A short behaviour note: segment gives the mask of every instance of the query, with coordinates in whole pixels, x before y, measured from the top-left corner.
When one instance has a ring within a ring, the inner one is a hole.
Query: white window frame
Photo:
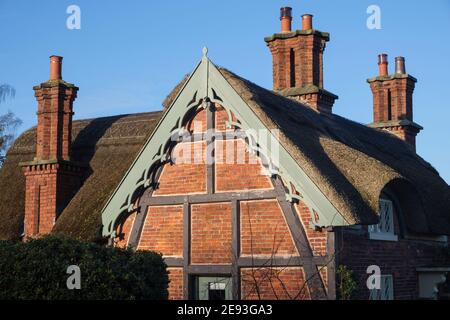
[[[380,289],[370,289],[369,292],[369,300],[394,300],[394,285],[393,276],[391,275],[380,275]]]
[[[380,221],[378,224],[370,225],[368,226],[369,238],[374,240],[393,241],[398,241],[398,237],[395,233],[394,220],[394,206],[393,201],[388,199],[380,198],[379,203],[379,213]]]

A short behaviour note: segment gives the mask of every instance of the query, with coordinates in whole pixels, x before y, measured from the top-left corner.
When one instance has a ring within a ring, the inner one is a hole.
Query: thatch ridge
[[[167,97],[166,97],[162,103],[164,109],[168,108],[172,103],[173,102],[180,91],[189,78],[190,76],[190,74],[186,74],[183,78],[174,88]]]

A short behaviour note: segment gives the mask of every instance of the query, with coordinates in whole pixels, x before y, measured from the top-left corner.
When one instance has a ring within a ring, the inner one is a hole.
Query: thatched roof
[[[8,151],[4,165],[0,170],[0,217],[1,221],[0,226],[0,240],[19,238],[23,231],[25,180],[24,175],[19,165],[20,162],[33,160],[35,153],[35,128],[25,132],[19,137]]]
[[[413,232],[422,233],[450,234],[450,188],[431,165],[414,153],[407,144],[390,134],[334,115],[321,114],[300,103],[258,86],[224,69],[220,69],[221,73],[267,127],[280,130],[281,143],[346,220],[355,224],[371,224],[377,222],[378,200],[382,191],[388,186],[401,201],[407,227]],[[58,219],[54,230],[78,238],[89,240],[99,239],[101,226],[101,210],[160,118],[163,112],[155,112],[76,121],[73,124],[73,136],[72,155],[75,161],[89,164],[91,172],[81,188]],[[21,135],[9,151],[4,166],[0,171],[0,239],[19,238],[23,228],[24,194],[24,178],[18,162],[31,161],[34,157],[36,129],[32,128]],[[168,106],[186,81],[186,76],[168,97],[163,105]]]
[[[101,235],[101,220],[100,211],[126,171],[160,118],[162,112],[153,112],[75,121],[73,123],[73,133],[72,156],[74,161],[89,164],[89,175],[81,188],[57,220],[54,230],[77,238],[88,240],[97,240]],[[2,222],[0,226],[0,239],[18,238],[23,232],[24,206],[24,178],[19,163],[25,161],[32,161],[35,155],[36,128],[32,128],[21,135],[15,142],[9,151],[4,166],[0,171],[0,218]]]
[[[189,78],[190,74],[186,74],[183,78],[175,87],[164,100],[162,103],[164,109],[168,108],[172,103],[176,97],[179,92],[182,88]]]
[[[388,187],[400,201],[406,224],[409,230],[418,233],[450,234],[450,196],[449,187],[433,167],[414,152],[406,143],[389,133],[363,125],[336,115],[322,114],[293,100],[258,86],[222,68],[220,72],[268,128],[280,130],[281,143],[331,202],[349,222],[357,224],[371,224],[377,222],[378,202],[383,188]]]

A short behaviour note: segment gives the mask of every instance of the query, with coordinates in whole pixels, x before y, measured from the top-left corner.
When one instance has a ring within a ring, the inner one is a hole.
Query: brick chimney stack
[[[81,184],[83,168],[70,160],[71,137],[73,109],[73,103],[77,95],[78,88],[72,84],[66,82],[61,78],[62,57],[56,56],[50,56],[50,80],[33,87],[38,104],[37,116],[38,120],[36,132],[36,155],[33,161],[21,164],[25,175],[26,184],[24,233],[26,237],[46,234],[51,231],[56,220]]]
[[[403,57],[395,57],[395,73],[389,75],[388,68],[388,59],[387,54],[380,54],[378,58],[379,72],[379,76],[366,80],[370,85],[373,95],[373,122],[369,126],[386,130],[392,133],[409,144],[415,151],[416,143],[416,136],[423,128],[419,125],[413,122],[413,92],[417,79],[406,73],[405,60]]]
[[[50,56],[50,80],[46,82],[34,87],[35,95],[38,102],[38,113],[37,146],[36,159],[45,160],[70,160],[71,131],[72,127],[73,103],[76,97],[78,89],[77,87],[62,80],[61,77],[62,57],[56,56]]]
[[[291,8],[287,7],[280,8],[281,15],[282,27],[281,33],[276,33],[269,37],[266,37],[265,40],[272,54],[273,60],[273,89],[283,95],[306,103],[313,108],[321,112],[327,113],[331,113],[334,102],[338,97],[323,88],[323,54],[326,42],[329,41],[329,34],[313,29],[312,15],[306,13],[302,17],[302,30],[291,31],[290,27],[291,21]],[[289,12],[289,28],[283,26],[284,15]]]

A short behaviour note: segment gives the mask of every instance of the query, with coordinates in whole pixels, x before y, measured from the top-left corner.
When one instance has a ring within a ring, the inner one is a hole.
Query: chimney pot
[[[280,7],[280,12],[281,28],[281,32],[291,32],[292,12],[292,8],[290,7],[282,7],[281,9]]]
[[[54,55],[50,56],[50,80],[57,80],[62,79],[61,73],[62,65],[62,61],[63,57]]]
[[[386,54],[379,54],[378,57],[379,75],[383,77],[388,75],[388,55]]]
[[[313,15],[309,14],[305,14],[303,15],[302,16],[302,30],[309,30],[313,29],[312,24],[312,19]]]
[[[406,74],[405,65],[405,58],[400,56],[395,58],[395,74]]]

